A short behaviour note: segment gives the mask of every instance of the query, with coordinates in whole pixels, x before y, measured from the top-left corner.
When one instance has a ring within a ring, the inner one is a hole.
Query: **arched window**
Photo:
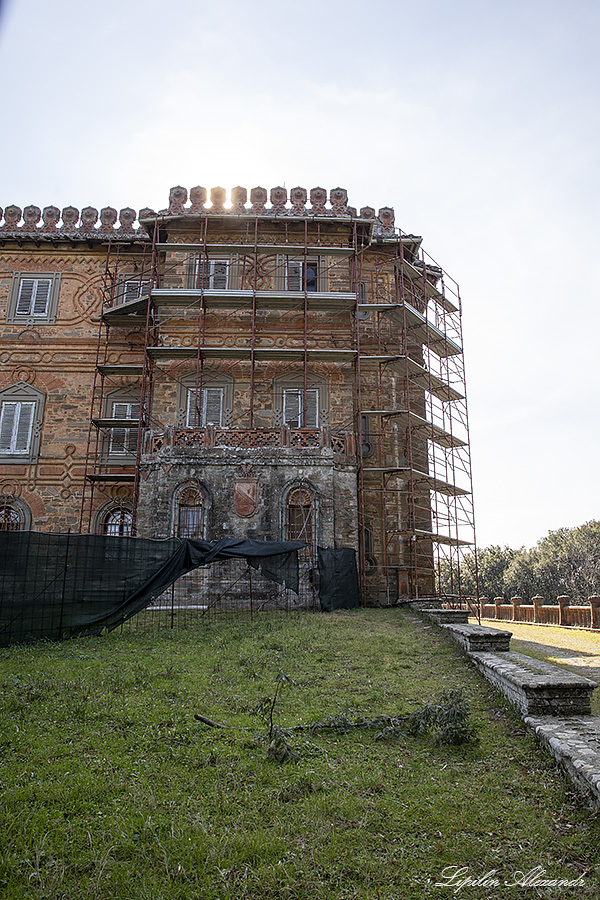
[[[195,487],[186,487],[180,494],[177,502],[175,523],[177,536],[186,539],[201,539],[204,534],[204,499],[201,490]]]
[[[0,500],[0,531],[21,531],[26,529],[26,519],[24,511],[20,505],[8,499],[4,498]]]
[[[315,507],[313,491],[305,487],[296,487],[290,491],[287,498],[286,513],[286,540],[305,540],[311,547],[315,545],[316,538]]]
[[[133,516],[131,510],[126,507],[117,507],[109,510],[104,516],[102,522],[102,533],[111,536],[131,536],[132,532]]]

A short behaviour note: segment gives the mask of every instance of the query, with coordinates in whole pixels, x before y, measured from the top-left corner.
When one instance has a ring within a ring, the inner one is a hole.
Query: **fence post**
[[[590,606],[590,627],[593,629],[600,628],[600,596],[596,595],[591,595],[588,599]]]
[[[537,595],[532,598],[532,602],[534,607],[534,623],[542,623],[542,618],[541,608],[544,603],[544,598],[538,595]]]
[[[494,616],[495,614],[495,619],[499,619],[500,618],[499,611],[498,607],[503,603],[504,598],[502,597],[495,597],[494,600],[494,605],[495,609]]]
[[[518,614],[518,609],[524,600],[520,597],[516,596],[511,598],[512,608],[512,615],[513,621],[520,621],[520,618]]]
[[[567,625],[567,614],[566,609],[570,602],[570,597],[566,595],[560,595],[557,599],[559,607],[559,626]]]

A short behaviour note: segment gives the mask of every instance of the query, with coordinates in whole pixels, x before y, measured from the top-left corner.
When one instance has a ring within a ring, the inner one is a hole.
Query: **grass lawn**
[[[539,749],[514,712],[467,663],[460,650],[411,614],[400,610],[359,610],[329,614],[233,615],[196,628],[150,634],[142,632],[0,650],[3,709],[0,738],[2,859],[0,897],[102,900],[275,900],[397,900],[456,896],[453,887],[435,887],[445,866],[464,866],[473,880],[494,871],[500,887],[464,887],[458,897],[598,897],[600,821],[579,804],[547,755]],[[449,689],[466,689],[481,742],[473,746],[436,746],[430,737],[376,740],[372,732],[355,729],[346,734],[296,732],[292,739],[300,760],[280,763],[267,757],[266,744],[255,738],[266,726],[253,711],[273,695],[280,670],[296,683],[283,683],[273,715],[278,725],[289,727],[339,714],[355,717],[409,713]],[[540,865],[553,878],[581,879],[579,886],[558,890],[503,885]],[[194,718],[196,713],[226,725],[216,729]]]
[[[484,620],[483,624],[503,630],[512,632],[511,650],[554,664],[560,665],[581,676],[589,678],[600,684],[600,633],[584,629],[492,620]],[[592,714],[600,716],[600,688],[592,694]]]

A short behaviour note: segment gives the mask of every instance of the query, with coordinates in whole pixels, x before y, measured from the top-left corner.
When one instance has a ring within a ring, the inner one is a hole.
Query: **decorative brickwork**
[[[432,493],[437,491],[436,516],[441,538],[455,533],[452,523],[469,517],[456,505],[455,484],[432,476],[433,471],[470,469],[454,430],[437,423],[466,421],[460,374],[460,324],[445,293],[437,290],[443,272],[420,256],[420,238],[397,232],[393,208],[350,207],[345,188],[233,187],[174,186],[167,204],[162,210],[104,207],[15,206],[0,208],[0,397],[5,397],[0,466],[0,495],[17,504],[34,530],[99,530],[116,509],[139,535],[171,536],[185,519],[211,538],[249,534],[257,538],[281,539],[308,514],[313,546],[352,547],[359,553],[364,602],[390,604],[405,595],[434,589]],[[307,584],[316,584],[314,551],[306,551],[303,573]],[[181,504],[191,487],[202,494],[202,507]],[[312,498],[307,513],[302,502],[290,512],[290,497]]]

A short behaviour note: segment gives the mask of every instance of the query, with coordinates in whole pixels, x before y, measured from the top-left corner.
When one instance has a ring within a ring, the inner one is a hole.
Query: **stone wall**
[[[188,486],[200,491],[204,502],[204,525],[202,537],[210,541],[226,537],[247,537],[258,540],[289,540],[286,517],[288,493],[295,488],[301,487],[311,492],[314,498],[315,531],[313,546],[300,553],[303,594],[306,603],[312,605],[312,598],[306,595],[307,588],[316,578],[315,546],[358,547],[358,518],[355,465],[336,463],[331,447],[299,450],[293,447],[265,448],[182,448],[166,446],[158,452],[146,455],[142,458],[139,509],[140,534],[146,537],[163,538],[177,532],[177,499]],[[178,590],[178,603],[201,603],[223,591],[233,580],[231,566],[215,566],[202,576],[183,580]],[[255,601],[260,604],[273,595],[272,587],[255,579]],[[241,583],[227,592],[233,606],[240,594],[247,598],[248,584],[244,578]]]
[[[362,449],[366,466],[428,469],[427,439],[422,431],[408,444],[405,421],[366,414],[362,448],[358,446],[357,411],[411,409],[425,416],[424,389],[413,384],[409,392],[401,369],[376,365],[361,376],[359,398],[355,354],[397,356],[406,349],[401,318],[361,309],[356,323],[356,301],[388,303],[396,298],[397,255],[418,253],[419,237],[407,236],[400,245],[392,208],[349,207],[345,189],[233,188],[228,204],[225,190],[173,187],[165,210],[134,209],[14,206],[0,210],[0,390],[17,388],[43,399],[35,450],[28,457],[0,457],[0,500],[26,509],[24,527],[47,531],[100,530],[107,510],[134,511],[134,478],[139,474],[138,533],[164,537],[173,533],[177,491],[185,484],[199,484],[206,497],[205,537],[246,534],[259,538],[285,538],[284,498],[294,484],[314,492],[316,513],[315,545],[360,547],[362,527],[369,531],[370,557],[362,584],[377,602],[392,602],[409,592],[410,530],[431,528],[430,490],[426,484],[415,487],[411,512],[407,498],[412,488],[403,473],[384,483],[376,473],[361,499],[357,484]],[[212,298],[212,305],[189,295],[159,303],[147,335],[145,301],[125,286],[139,282],[140,287],[189,289],[190,257],[210,243],[212,260],[228,257],[231,297]],[[145,362],[148,375],[141,469],[136,472],[135,428],[120,458],[111,447],[111,424],[91,422],[109,418],[117,400],[134,408],[143,392],[142,378],[132,371],[99,375],[96,366],[138,366]],[[220,378],[232,395],[221,428],[188,429],[185,404],[191,378]],[[15,315],[15,280],[23,274],[48,278],[56,291],[51,316]],[[318,427],[293,432],[283,423],[281,396],[287,379],[287,390],[304,386],[318,391]],[[316,258],[316,248],[333,248],[318,257],[318,292],[332,294],[325,303],[306,301],[285,283],[288,259]],[[424,570],[421,590],[432,590],[430,540],[421,556]],[[149,230],[159,221],[160,263],[154,266]],[[261,307],[235,291],[276,291]],[[419,288],[406,283],[409,302],[420,307]],[[414,361],[423,364],[421,345],[408,343]],[[147,336],[149,347],[169,351],[151,359],[145,352]],[[353,256],[348,250],[372,239],[369,248]],[[242,483],[247,489],[243,513],[238,502]],[[251,356],[250,349],[266,351],[260,361]],[[189,242],[195,250],[168,247]]]
[[[100,245],[90,246],[84,241],[75,241],[71,232],[43,232],[49,241],[41,243],[29,242],[25,224],[18,243],[6,241],[7,234],[0,231],[0,237],[6,240],[0,252],[0,391],[20,384],[38,391],[44,399],[43,420],[39,437],[39,454],[29,462],[4,456],[0,461],[0,498],[20,501],[32,516],[27,526],[40,531],[62,531],[79,529],[98,335],[106,262],[106,249]],[[15,279],[29,274],[59,276],[58,295],[54,317],[50,322],[30,316],[8,316],[9,301],[15,290]],[[133,328],[116,334],[111,350],[111,359],[120,362],[136,361],[139,357],[140,329]],[[130,495],[132,488],[114,485],[98,492],[95,508],[102,506],[114,494]],[[132,241],[122,254],[132,269],[139,264],[143,251]],[[57,241],[49,242],[53,234]]]

